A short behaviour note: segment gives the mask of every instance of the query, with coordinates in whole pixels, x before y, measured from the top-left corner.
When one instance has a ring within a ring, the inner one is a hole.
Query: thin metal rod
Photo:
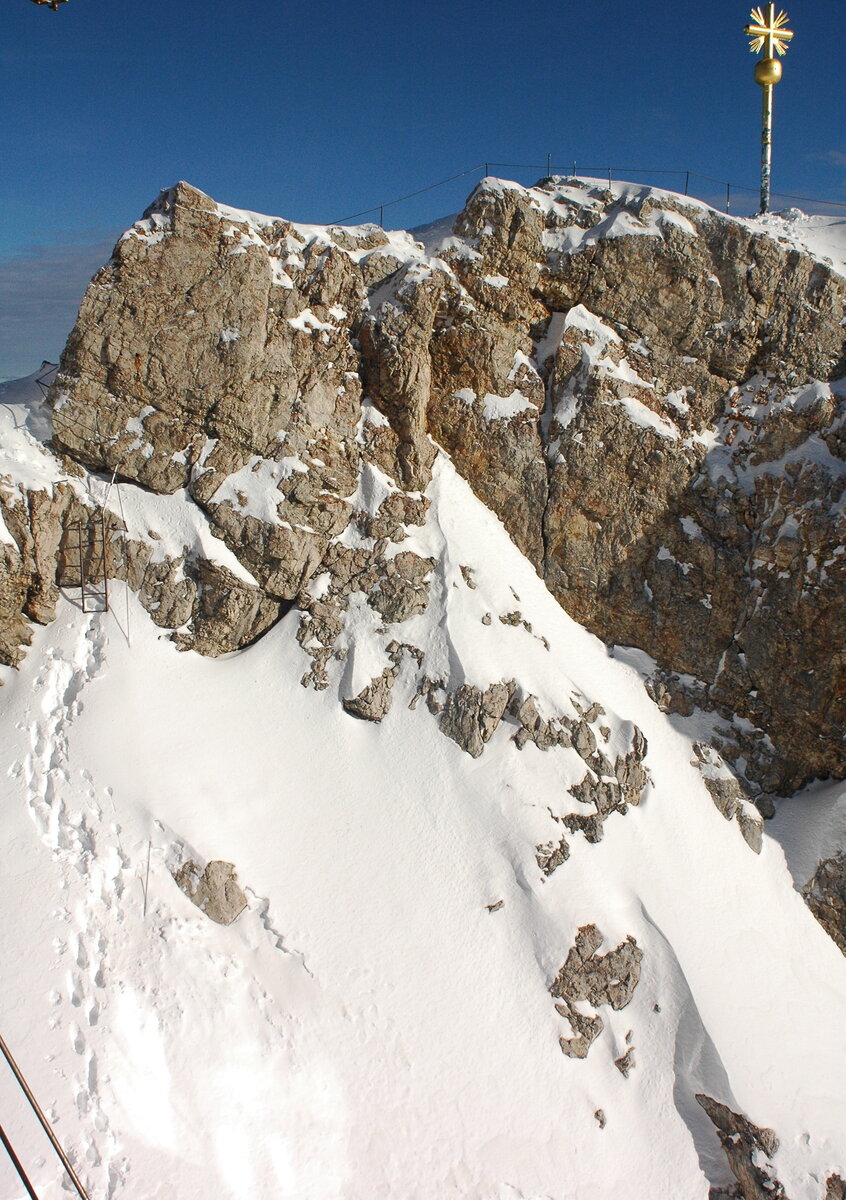
[[[128,646],[131,646],[130,622],[130,592],[128,564],[126,564],[125,594],[126,606],[126,634]],[[116,484],[118,501],[124,528],[128,533],[128,527],[125,516],[122,501],[122,496],[119,484]],[[126,563],[125,556],[123,561]]]
[[[151,845],[151,840],[148,840],[148,851],[146,869],[146,875],[144,889],[144,894],[143,917],[146,918],[148,896],[150,867]]]
[[[102,558],[104,589],[104,608],[107,613],[109,609],[108,569],[107,546],[107,514],[104,507],[101,511],[100,521],[102,542]]]
[[[385,203],[380,207],[389,207],[405,201],[454,181],[469,174],[474,174],[480,169],[482,164],[478,164],[448,178],[429,185],[414,192]],[[338,220],[330,222],[331,225],[342,224],[357,217],[366,215],[375,211],[381,205],[375,205],[368,209]]]
[[[32,1200],[39,1200],[17,1156],[1,1125],[0,1128],[0,1138],[20,1178]]]
[[[79,560],[80,595],[82,612],[86,613],[86,585],[84,559],[85,549],[83,543],[83,533],[81,521],[76,527],[77,531],[77,547]]]
[[[45,1132],[79,1196],[83,1200],[89,1199],[71,1164],[54,1133],[46,1117],[27,1083],[4,1040],[0,1034],[0,1049],[36,1116]]]

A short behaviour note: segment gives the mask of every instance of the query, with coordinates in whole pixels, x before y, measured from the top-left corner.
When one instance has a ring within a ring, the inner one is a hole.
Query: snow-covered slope
[[[309,660],[295,639],[295,611],[255,645],[215,661],[179,651],[117,584],[109,613],[83,614],[70,592],[54,625],[39,629],[20,672],[2,669],[3,994],[2,1031],[94,1197],[277,1200],[706,1200],[710,1186],[732,1181],[714,1129],[693,1096],[702,1091],[779,1135],[771,1169],[793,1200],[819,1200],[828,1175],[846,1165],[846,962],[794,888],[797,839],[786,812],[766,826],[759,856],[714,806],[683,723],[660,712],[641,686],[644,655],[607,648],[568,618],[489,512],[441,455],[435,466],[426,525],[409,537],[407,548],[436,559],[431,603],[390,634],[425,651],[428,672],[480,687],[514,678],[546,716],[582,717],[608,759],[628,752],[636,725],[646,738],[649,779],[640,805],[607,817],[601,842],[571,836],[568,859],[545,875],[537,851],[558,842],[586,765],[574,748],[515,746],[516,719],[507,715],[477,760],[441,734],[404,667],[381,725],[355,720],[338,705],[368,678],[386,635],[370,608],[353,603],[328,692],[299,686]],[[573,1035],[549,991],[581,927],[594,923],[604,936],[601,955],[633,937],[643,952],[641,976],[627,1007],[598,1009],[605,1027],[583,1061],[562,1055],[558,1038]],[[212,924],[178,889],[169,872],[187,859],[232,861],[248,897],[247,910],[228,928]],[[44,1200],[65,1196],[57,1164],[7,1071],[0,1074],[2,1121]],[[813,820],[838,822],[843,786],[818,795]],[[0,1200],[24,1195],[9,1165],[1,1164]],[[179,520],[174,496],[150,528]],[[632,1047],[634,1064],[627,1077],[614,1064]],[[134,488],[140,529],[146,494]],[[47,457],[15,420],[33,455]]]

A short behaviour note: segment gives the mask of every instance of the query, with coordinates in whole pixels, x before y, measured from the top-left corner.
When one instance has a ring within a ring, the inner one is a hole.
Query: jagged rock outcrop
[[[351,579],[377,573],[364,589],[387,622],[398,622],[427,602],[424,561],[394,551],[429,479],[435,441],[440,443],[572,614],[607,641],[639,645],[698,703],[743,717],[746,742],[736,756],[749,795],[785,792],[815,776],[846,775],[846,637],[844,570],[846,459],[845,279],[806,253],[695,203],[631,187],[619,193],[555,177],[529,189],[489,179],[478,187],[434,256],[410,238],[371,227],[320,230],[226,208],[184,183],[166,192],[122,239],[87,293],[52,391],[54,446],[75,462],[165,494],[184,490],[253,581],[245,591],[196,553],[184,588],[178,556],[155,564],[161,595],[147,604],[162,622],[181,620],[181,642],[210,654],[248,643],[293,603],[305,614],[315,685],[324,684]],[[33,541],[45,547],[34,567],[25,537],[3,548],[1,652],[11,662],[26,635],[25,618],[49,619],[52,606],[49,542],[61,542],[54,515]],[[526,713],[521,740],[555,738]],[[329,572],[334,600],[314,593],[313,582]],[[170,606],[162,594],[183,587]]]
[[[735,1194],[743,1200],[787,1200],[784,1188],[775,1175],[772,1165],[769,1161],[778,1150],[779,1142],[773,1130],[756,1127],[745,1115],[734,1112],[724,1104],[704,1094],[697,1094],[695,1098],[714,1124],[730,1168],[738,1182]]]
[[[846,954],[846,850],[820,863],[814,875],[804,887],[803,894],[811,910],[820,923],[844,954]]]
[[[711,796],[717,809],[727,821],[736,820],[742,836],[754,853],[761,853],[763,838],[763,817],[757,808],[749,801],[736,777],[729,769],[715,748],[697,741],[694,745],[695,758],[692,763],[701,771],[705,785]]]
[[[442,732],[473,757],[478,757],[502,720],[516,687],[514,681],[493,683],[484,690],[469,684],[463,684],[447,696],[440,717],[440,727]]]
[[[592,1015],[581,1012],[575,1005],[584,1002],[596,1009],[606,1004],[616,1011],[624,1008],[630,1001],[639,980],[643,952],[631,936],[617,947],[603,955],[596,954],[605,939],[595,924],[580,927],[573,946],[550,988],[551,994],[560,1000],[555,1009],[570,1022],[574,1036],[560,1039],[561,1052],[570,1057],[585,1058],[592,1044],[603,1030],[604,1024],[598,1012]],[[625,1057],[626,1073],[633,1065],[633,1055]]]
[[[378,723],[387,715],[391,706],[393,687],[399,673],[403,660],[407,655],[420,667],[424,656],[420,648],[394,641],[389,644],[386,649],[391,665],[385,668],[380,675],[375,677],[355,696],[344,699],[342,703],[345,710],[354,716]]]

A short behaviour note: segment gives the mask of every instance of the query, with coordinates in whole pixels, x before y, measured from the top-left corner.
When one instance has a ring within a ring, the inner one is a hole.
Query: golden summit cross
[[[751,39],[750,48],[753,53],[765,52],[763,58],[756,63],[755,79],[762,89],[762,146],[761,169],[761,212],[765,214],[769,210],[772,142],[773,87],[782,78],[782,66],[777,56],[785,56],[788,45],[795,35],[786,26],[788,18],[786,11],[776,11],[775,3],[767,3],[765,7],[754,7],[750,14],[752,24],[745,26],[745,33]]]
[[[770,3],[766,7],[766,15],[761,8],[753,8],[750,14],[752,23],[745,27],[746,34],[751,38],[750,49],[755,54],[766,48],[766,57],[771,58],[774,52],[781,56],[785,56],[787,45],[794,36],[793,32],[785,28],[789,16],[783,11],[776,13],[774,4]]]

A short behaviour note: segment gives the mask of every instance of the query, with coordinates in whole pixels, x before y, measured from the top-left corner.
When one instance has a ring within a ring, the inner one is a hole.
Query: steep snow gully
[[[1,666],[2,1030],[93,1200],[617,1200],[725,1200],[731,1197],[836,1200],[846,1174],[846,960],[800,894],[821,860],[846,849],[846,784],[824,779],[778,801],[775,818],[763,821],[725,747],[745,729],[733,712],[665,701],[655,661],[641,649],[605,643],[571,618],[445,449],[406,429],[429,464],[417,490],[396,482],[397,440],[384,414],[366,403],[349,426],[362,460],[325,446],[284,452],[347,483],[343,509],[291,464],[268,484],[249,456],[195,459],[241,481],[202,513],[182,481],[166,497],[127,481],[124,526],[113,530],[114,559],[144,563],[112,579],[109,612],[81,612],[78,587],[59,571],[53,619],[36,625],[18,667]],[[1,486],[8,520],[0,531],[9,577],[27,553],[13,498],[42,494],[40,514],[102,495],[108,476],[59,455],[39,389],[30,381],[0,393]],[[320,535],[322,557],[281,621],[255,615],[275,585],[243,532],[250,504],[273,507],[268,553]],[[0,1071],[1,1120],[42,1200],[68,1197],[70,1188],[11,1076]],[[232,863],[247,906],[230,925],[215,923],[177,887],[174,874],[186,863]],[[243,648],[205,656],[185,647],[201,624],[212,641],[227,620],[265,625]],[[563,376],[553,420],[564,429],[566,380],[595,369],[597,355]],[[10,1163],[0,1161],[0,1200],[24,1196]],[[179,623],[164,619],[169,590],[185,601]],[[627,373],[605,348],[607,377]],[[330,514],[321,530],[304,512]],[[385,255],[409,243],[392,234]],[[214,353],[240,353],[236,338]]]

